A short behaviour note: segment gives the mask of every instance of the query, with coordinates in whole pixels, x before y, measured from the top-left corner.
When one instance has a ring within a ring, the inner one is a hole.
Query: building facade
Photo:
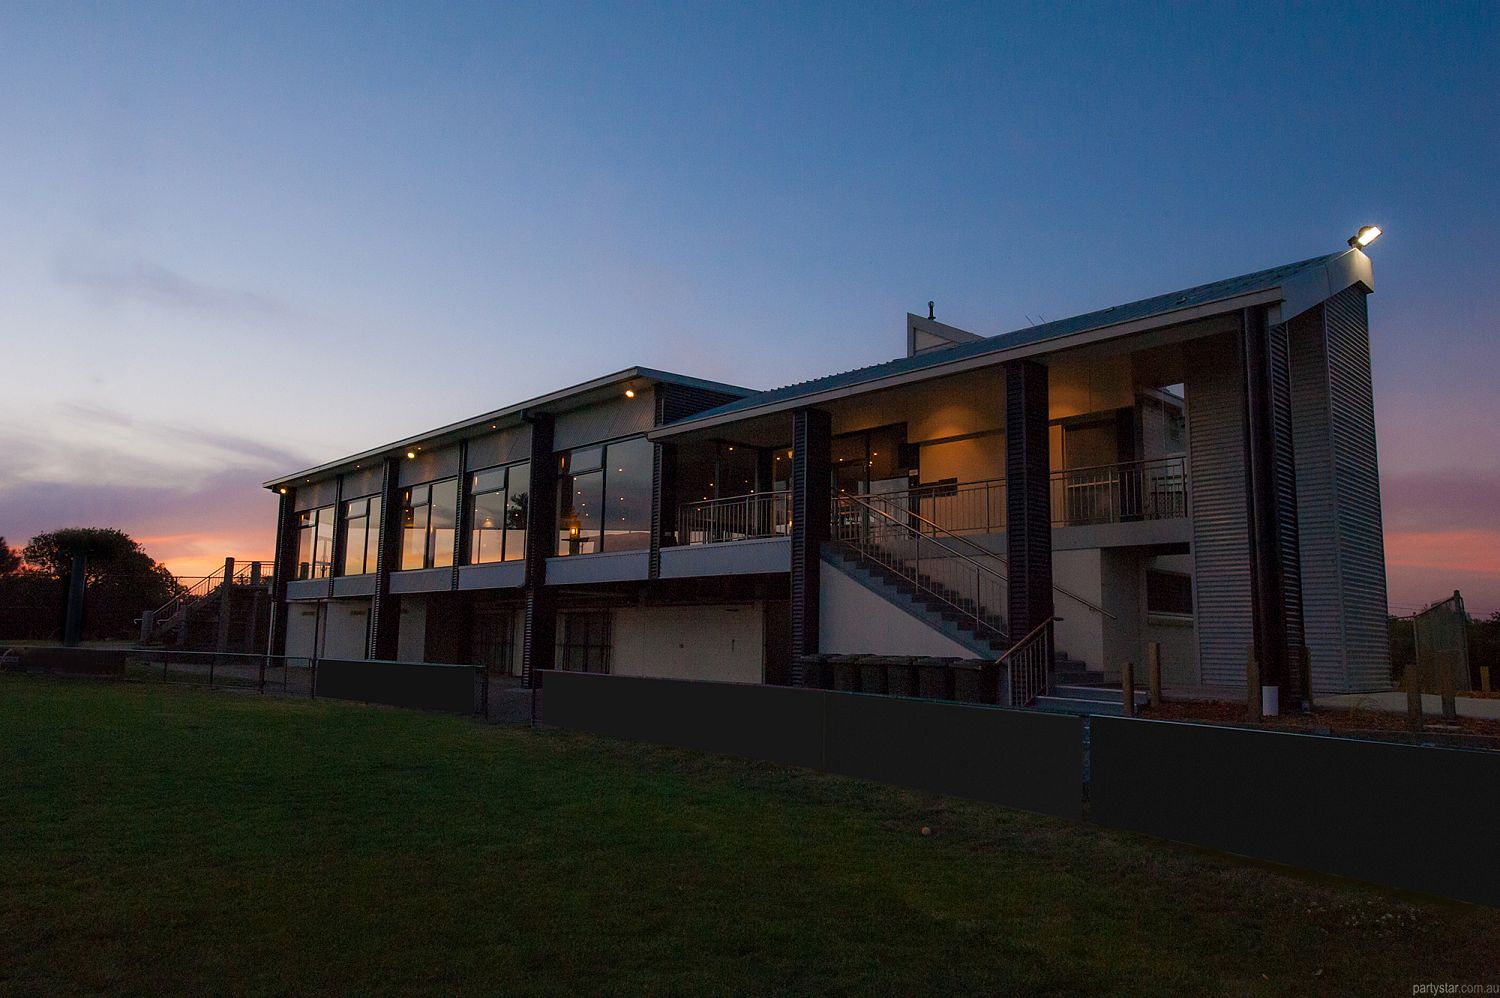
[[[863,654],[994,659],[1043,625],[1056,630],[1056,669],[1102,677],[1159,646],[1168,688],[1243,692],[1251,657],[1264,681],[1298,695],[1306,661],[1315,692],[1374,690],[1391,685],[1385,638],[1385,579],[1365,297],[1374,290],[1367,256],[1351,250],[988,338],[909,314],[905,358],[764,393],[638,367],[266,483],[281,497],[274,651],[307,656],[482,664],[524,682],[551,668],[743,682],[789,683],[808,654]]]

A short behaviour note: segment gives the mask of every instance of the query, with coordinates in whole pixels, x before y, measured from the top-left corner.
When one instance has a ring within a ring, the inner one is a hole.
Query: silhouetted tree
[[[0,577],[11,576],[15,574],[20,570],[22,562],[20,554],[8,546],[4,537],[0,535]]]
[[[151,558],[137,542],[121,531],[108,528],[69,528],[35,536],[23,549],[24,569],[10,580],[16,583],[14,599],[2,601],[29,615],[25,619],[9,621],[23,632],[8,636],[55,636],[65,594],[61,583],[71,570],[75,553],[87,556],[84,636],[96,639],[135,637],[134,622],[143,609],[154,608],[167,601],[181,589],[169,570]]]

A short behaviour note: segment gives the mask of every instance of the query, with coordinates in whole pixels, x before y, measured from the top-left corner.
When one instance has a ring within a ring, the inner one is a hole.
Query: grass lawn
[[[0,677],[0,993],[131,992],[765,992],[1342,993],[1409,995],[1414,982],[1500,982],[1500,912],[1308,876],[1121,833],[802,771],[560,733],[488,727],[462,719],[362,706],[167,687]]]

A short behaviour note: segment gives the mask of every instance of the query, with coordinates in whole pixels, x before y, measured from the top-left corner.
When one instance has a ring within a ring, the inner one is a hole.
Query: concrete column
[[[793,414],[792,428],[791,551],[791,621],[794,683],[801,682],[801,668],[796,663],[797,656],[817,654],[819,650],[821,547],[830,537],[831,506],[831,418],[827,412],[814,409],[798,409]]]
[[[1006,541],[1008,564],[1008,628],[1011,639],[1017,641],[1054,614],[1052,568],[1048,367],[1030,360],[1017,360],[1004,364],[1005,394]]]
[[[87,556],[82,553],[74,553],[65,586],[66,600],[63,633],[63,645],[70,647],[76,647],[81,643],[84,623],[84,607],[86,596],[86,576]]]
[[[222,655],[228,651],[230,619],[233,603],[233,581],[235,570],[235,558],[226,556],[224,567],[224,573],[219,595],[218,622],[216,641],[216,651]]]

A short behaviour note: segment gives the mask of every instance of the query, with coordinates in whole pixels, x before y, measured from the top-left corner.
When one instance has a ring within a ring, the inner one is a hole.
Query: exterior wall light
[[[414,459],[417,454],[413,451],[410,450],[406,452],[406,457],[409,459]]]
[[[636,394],[633,388],[627,388],[624,393],[626,398],[634,398]]]
[[[1355,248],[1363,248],[1368,246],[1382,235],[1382,230],[1379,226],[1367,225],[1360,228],[1357,233],[1348,240],[1348,246]]]
[[[279,493],[283,495],[287,494],[287,488],[283,486],[279,488]]]

